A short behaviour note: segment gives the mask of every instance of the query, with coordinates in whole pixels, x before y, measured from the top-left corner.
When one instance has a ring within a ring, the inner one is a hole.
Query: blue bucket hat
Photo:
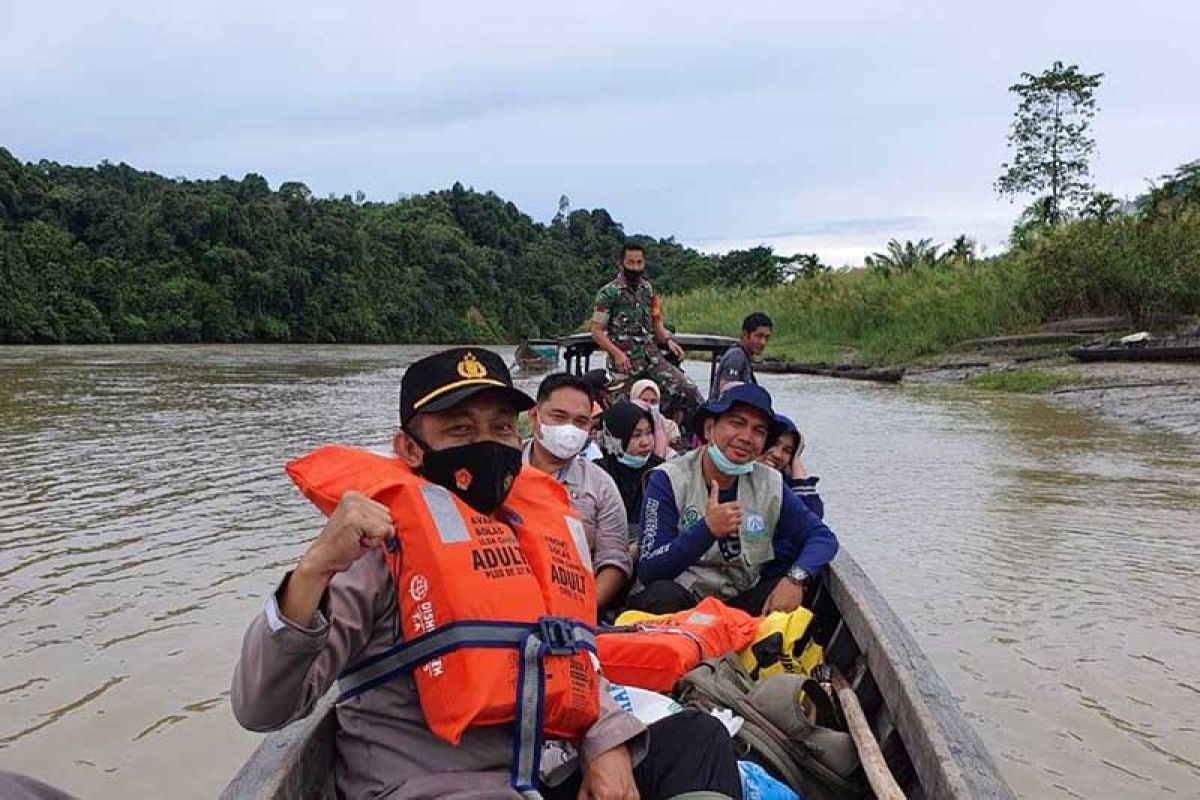
[[[747,405],[764,413],[770,421],[766,447],[771,447],[783,430],[783,425],[773,410],[771,396],[766,390],[755,384],[742,383],[727,388],[716,398],[702,405],[694,415],[693,428],[703,437],[704,422],[710,417],[716,417],[727,412],[736,404]]]

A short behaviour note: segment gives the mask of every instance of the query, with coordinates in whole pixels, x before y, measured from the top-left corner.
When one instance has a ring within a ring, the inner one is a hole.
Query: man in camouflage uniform
[[[683,350],[664,327],[658,295],[645,277],[645,257],[643,247],[628,243],[622,250],[620,271],[616,279],[602,287],[597,296],[591,329],[593,339],[607,354],[614,381],[621,382],[626,393],[635,380],[645,377],[654,380],[662,392],[664,413],[670,414],[681,409],[686,425],[702,401],[696,386],[679,368],[670,363],[659,346],[664,346],[677,357],[683,359]]]

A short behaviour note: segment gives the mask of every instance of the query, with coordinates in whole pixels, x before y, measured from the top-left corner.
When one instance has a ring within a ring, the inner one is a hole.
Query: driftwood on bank
[[[776,361],[765,361],[754,364],[755,372],[771,373],[804,374],[847,379],[892,383],[899,382],[905,374],[904,368],[874,368],[847,364],[807,363]]]
[[[1087,341],[1090,337],[1082,334],[1065,332],[1049,332],[1045,333],[1036,333],[998,336],[970,339],[960,342],[958,346],[965,348],[1002,347],[1013,347],[1037,345],[1062,344],[1069,344]]]

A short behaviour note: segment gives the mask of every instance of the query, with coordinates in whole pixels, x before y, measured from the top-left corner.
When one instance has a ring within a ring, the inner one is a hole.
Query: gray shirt
[[[332,579],[311,628],[283,617],[274,592],[246,632],[232,682],[232,710],[242,726],[255,731],[276,730],[309,713],[347,665],[387,650],[398,641],[397,601],[394,584],[381,553],[374,549]],[[350,800],[361,798],[403,800],[434,798],[520,798],[507,784],[513,746],[511,725],[468,728],[457,746],[436,737],[425,724],[413,678],[404,675],[376,687],[338,707],[336,778],[339,790]],[[601,680],[601,715],[582,739],[582,757],[587,761],[618,745],[627,744],[635,764],[645,754],[644,726],[615,703]]]
[[[620,491],[612,477],[599,465],[581,456],[576,456],[567,462],[554,476],[566,488],[574,508],[581,517],[596,573],[604,566],[618,567],[628,578],[632,573],[632,561],[628,547],[629,541],[626,509]],[[524,450],[524,463],[528,463],[533,444],[530,440]]]
[[[723,384],[738,382],[753,384],[757,383],[754,374],[750,356],[740,344],[728,349],[721,357],[710,392],[710,400],[716,399],[719,395]]]

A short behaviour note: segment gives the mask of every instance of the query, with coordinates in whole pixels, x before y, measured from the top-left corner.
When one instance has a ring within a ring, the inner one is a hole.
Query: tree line
[[[771,286],[788,278],[795,259],[779,259],[767,246],[713,256],[683,246],[671,239],[627,234],[605,209],[572,210],[564,197],[552,222],[543,225],[492,192],[482,193],[455,183],[450,189],[383,202],[366,202],[364,196],[316,198],[304,183],[286,181],[275,190],[259,175],[211,180],[170,179],[123,164],[76,167],[45,161],[24,164],[0,147],[0,342],[496,342],[569,333],[588,318],[596,290],[613,276],[620,248],[628,238],[646,247],[651,278],[663,292],[682,292],[703,286]]]

